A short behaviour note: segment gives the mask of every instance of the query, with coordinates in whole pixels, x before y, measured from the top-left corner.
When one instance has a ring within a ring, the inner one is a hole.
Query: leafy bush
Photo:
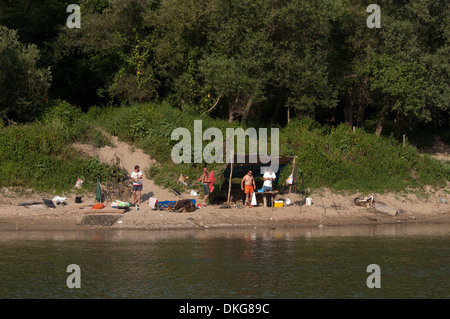
[[[280,150],[287,150],[288,155],[298,156],[299,169],[303,174],[306,186],[316,188],[325,186],[337,190],[380,192],[392,190],[399,190],[409,187],[422,187],[427,184],[437,184],[443,186],[450,178],[450,172],[448,164],[423,156],[413,147],[409,145],[404,146],[391,137],[385,138],[367,133],[363,129],[358,129],[354,132],[347,126],[343,124],[336,127],[322,127],[315,125],[309,125],[307,121],[292,121],[281,133]],[[410,173],[415,170],[417,177]]]
[[[183,186],[177,181],[181,173],[190,177],[187,189],[202,190],[198,182],[203,165],[216,172],[217,188],[219,192],[224,180],[220,173],[224,163],[190,163],[174,164],[171,158],[172,147],[180,141],[171,140],[172,131],[178,127],[188,128],[193,138],[194,120],[202,119],[203,131],[210,127],[221,129],[225,141],[227,127],[237,128],[238,124],[203,116],[190,115],[165,103],[160,104],[152,103],[128,107],[108,108],[85,114],[64,101],[58,101],[42,116],[42,122],[0,128],[0,186],[24,186],[44,190],[66,190],[72,188],[78,177],[84,177],[86,189],[94,189],[97,178],[103,181],[119,181],[125,179],[126,173],[117,168],[99,163],[97,158],[82,159],[70,146],[73,141],[87,142],[99,147],[107,144],[108,140],[96,126],[102,126],[107,131],[141,148],[159,163],[146,172],[157,184],[178,189]],[[378,137],[359,128],[354,133],[347,125],[331,126],[322,126],[309,118],[291,120],[288,126],[280,129],[280,155],[297,156],[296,162],[305,187],[311,189],[326,187],[340,191],[380,192],[402,190],[408,187],[415,188],[427,185],[444,186],[450,178],[450,164],[420,154],[414,146],[400,144],[392,137]],[[292,166],[281,171],[280,186],[292,171]],[[209,141],[202,141],[204,147]],[[213,197],[218,195],[215,190]],[[193,160],[193,146],[191,155]]]
[[[40,122],[6,127],[0,127],[0,186],[17,186],[52,192],[62,192],[72,189],[78,177],[83,177],[85,190],[91,190],[95,189],[97,178],[101,180],[124,180],[126,173],[117,168],[99,163],[97,158],[84,159],[76,152],[72,150],[71,143],[76,139],[82,141],[93,140],[102,145],[105,139],[102,133],[92,129],[92,124],[85,120],[87,118],[78,109],[65,102],[58,102],[48,109]]]
[[[18,31],[10,29],[0,24],[0,121],[11,119],[21,123],[34,120],[46,103],[47,95],[51,80],[50,68],[39,68],[38,64],[40,52],[37,46],[33,44],[24,44],[19,41]]]
[[[299,175],[303,177],[304,186],[310,188],[328,187],[335,190],[377,192],[400,190],[409,187],[422,187],[426,184],[444,184],[450,177],[448,165],[433,159],[422,156],[415,148],[409,145],[404,146],[392,137],[378,137],[359,128],[354,132],[347,126],[343,124],[336,127],[330,126],[322,126],[309,117],[294,119],[285,127],[280,129],[280,149],[281,155],[297,156]],[[199,177],[203,165],[219,173],[224,163],[174,164],[171,159],[171,149],[178,141],[171,141],[171,132],[178,127],[188,128],[192,137],[194,120],[202,119],[203,131],[210,127],[215,127],[221,130],[225,139],[227,127],[238,128],[238,123],[230,123],[205,116],[195,116],[171,107],[167,104],[159,104],[155,103],[110,109],[102,118],[102,122],[108,130],[124,140],[134,142],[159,162],[158,168],[151,168],[149,173],[157,184],[171,187],[180,186],[176,181],[180,174]],[[284,181],[292,171],[292,167],[282,170],[280,181]],[[217,184],[222,185],[223,177],[216,173]],[[210,141],[202,141],[204,146]]]

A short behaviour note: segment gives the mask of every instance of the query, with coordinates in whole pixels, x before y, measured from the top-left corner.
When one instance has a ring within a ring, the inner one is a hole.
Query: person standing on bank
[[[210,182],[209,178],[209,174],[206,167],[205,168],[204,166],[203,171],[201,178],[201,181],[203,186],[204,192],[204,197],[203,201],[202,206],[206,206],[206,202],[210,194],[210,190],[209,186]]]
[[[263,186],[262,188],[264,192],[273,190],[272,186],[272,182],[276,180],[276,175],[277,174],[273,173],[272,169],[270,169],[264,173],[263,178],[264,181]]]
[[[245,192],[246,198],[246,200],[248,207],[251,207],[251,200],[253,196],[254,191],[256,188],[255,181],[251,170],[249,170],[246,175],[242,178],[241,183],[241,189]]]
[[[142,181],[143,175],[138,165],[136,165],[134,170],[131,174],[131,179],[133,182],[133,205],[137,204],[136,203],[136,192],[138,195],[138,201],[137,208],[139,208],[141,201],[141,194],[143,186]]]

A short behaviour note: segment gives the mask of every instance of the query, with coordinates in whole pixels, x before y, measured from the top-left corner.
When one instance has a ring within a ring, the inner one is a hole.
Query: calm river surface
[[[126,231],[122,230],[56,231],[36,231],[0,232],[0,299],[16,298],[128,298],[201,299],[268,298],[272,299],[315,298],[450,298],[450,226],[445,224],[424,225],[393,225],[281,229],[268,229],[179,231]],[[73,264],[79,265],[81,287],[70,289],[67,285],[67,278],[73,274],[67,271],[67,267]],[[379,266],[381,288],[368,288],[366,281],[373,274],[366,269],[371,263]]]

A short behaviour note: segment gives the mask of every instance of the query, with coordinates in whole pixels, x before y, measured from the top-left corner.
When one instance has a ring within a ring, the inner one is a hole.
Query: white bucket
[[[307,206],[311,206],[312,204],[312,198],[308,198],[310,197],[306,198],[306,202]]]

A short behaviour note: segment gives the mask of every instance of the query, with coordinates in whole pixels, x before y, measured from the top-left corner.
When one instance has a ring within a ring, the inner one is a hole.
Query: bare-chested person
[[[251,207],[251,199],[253,195],[254,191],[256,187],[254,178],[252,174],[251,170],[247,172],[247,176],[246,174],[241,181],[241,189],[245,192],[246,196],[246,201],[249,207]]]

